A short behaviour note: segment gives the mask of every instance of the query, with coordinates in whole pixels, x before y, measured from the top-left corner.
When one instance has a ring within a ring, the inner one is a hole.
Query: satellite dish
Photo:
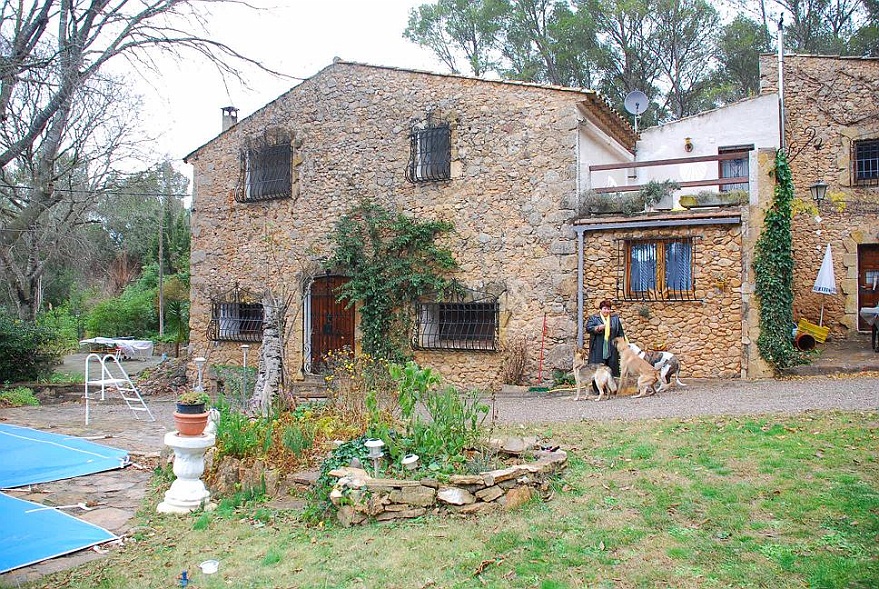
[[[627,111],[635,117],[635,133],[638,134],[638,122],[639,116],[645,112],[649,105],[649,101],[645,93],[638,90],[634,90],[627,95],[624,101],[624,106]]]
[[[624,100],[625,109],[632,115],[639,116],[645,112],[649,106],[649,102],[646,94],[638,90],[636,90],[629,93]]]

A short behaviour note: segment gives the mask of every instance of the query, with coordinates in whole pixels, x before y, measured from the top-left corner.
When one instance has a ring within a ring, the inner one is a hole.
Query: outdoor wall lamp
[[[825,200],[826,195],[828,186],[829,185],[822,180],[819,180],[813,184],[809,186],[810,193],[817,207],[821,208],[820,207],[821,203]]]
[[[686,137],[685,140],[684,147],[686,152],[692,152],[694,147],[692,141],[690,137]]]

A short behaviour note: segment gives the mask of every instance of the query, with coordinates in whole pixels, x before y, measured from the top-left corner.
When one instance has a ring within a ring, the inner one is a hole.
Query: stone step
[[[316,399],[327,398],[327,391],[326,382],[323,376],[319,375],[305,375],[305,379],[293,381],[288,384],[290,395],[296,398]]]

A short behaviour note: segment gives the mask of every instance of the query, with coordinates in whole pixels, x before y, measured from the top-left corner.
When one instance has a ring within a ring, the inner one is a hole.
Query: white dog
[[[664,351],[641,350],[635,343],[629,343],[629,347],[640,357],[649,363],[660,372],[660,376],[661,384],[657,392],[668,390],[672,385],[671,380],[673,376],[678,385],[685,387],[688,386],[679,379],[680,363],[676,356],[670,352]]]

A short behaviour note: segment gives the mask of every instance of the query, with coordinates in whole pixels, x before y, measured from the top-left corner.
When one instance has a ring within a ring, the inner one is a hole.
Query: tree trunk
[[[273,402],[284,382],[283,341],[283,326],[287,305],[283,299],[276,299],[272,294],[267,294],[263,300],[264,312],[264,326],[262,344],[259,355],[256,384],[254,388],[254,393],[247,405],[251,413],[265,416],[269,414]]]

